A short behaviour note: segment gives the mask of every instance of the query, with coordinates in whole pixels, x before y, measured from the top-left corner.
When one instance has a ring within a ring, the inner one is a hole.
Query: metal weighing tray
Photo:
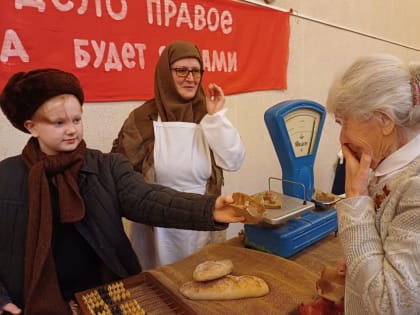
[[[315,209],[315,204],[309,201],[305,201],[301,199],[286,195],[283,194],[282,201],[282,207],[277,209],[266,209],[266,213],[264,215],[264,222],[273,225],[277,225],[297,216],[304,212]]]
[[[282,195],[282,204],[281,208],[275,209],[266,209],[266,213],[264,215],[264,222],[272,225],[276,225],[280,224],[305,212],[316,208],[313,202],[306,200],[283,194]],[[303,196],[306,196],[306,189],[305,184],[280,178],[272,177],[268,177],[268,183],[269,191],[272,191],[272,180],[276,180],[282,182],[288,182],[302,187]]]
[[[337,231],[337,216],[334,208],[323,209],[322,211],[316,211],[316,205],[314,202],[288,195],[282,194],[282,204],[281,208],[267,209],[262,223],[258,225],[253,225],[245,224],[244,230],[246,246],[281,256],[286,258],[291,256],[323,238],[332,232]],[[302,186],[303,198],[306,196],[306,189],[304,185],[293,181],[292,183]],[[282,181],[288,181],[277,178],[269,177],[269,191],[274,192],[270,182],[273,178]]]

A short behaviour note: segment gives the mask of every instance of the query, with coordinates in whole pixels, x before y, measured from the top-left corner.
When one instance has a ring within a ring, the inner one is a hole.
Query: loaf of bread
[[[217,279],[222,277],[231,273],[233,269],[233,265],[232,261],[228,259],[222,260],[211,260],[198,264],[193,272],[193,279],[196,281],[205,281]]]
[[[270,292],[269,287],[265,281],[259,277],[248,275],[237,276],[229,275],[224,276],[224,277],[214,280],[203,282],[191,281],[184,284],[180,287],[181,294],[187,298],[193,300],[224,300],[239,299],[264,296]]]
[[[264,216],[265,210],[263,199],[259,199],[248,195],[244,193],[236,192],[231,195],[234,201],[234,203],[230,205],[233,207],[238,214],[246,218],[246,223],[258,223],[262,221]]]

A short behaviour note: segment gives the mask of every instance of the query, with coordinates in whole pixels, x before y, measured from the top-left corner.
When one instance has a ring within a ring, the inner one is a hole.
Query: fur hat
[[[78,100],[82,106],[85,98],[79,80],[73,74],[56,69],[47,68],[34,70],[27,72],[18,72],[11,77],[4,88],[0,96],[0,105],[3,112],[14,127],[28,134],[28,130],[24,126],[25,121],[32,118],[33,115],[42,104],[51,98],[63,94],[73,94]]]

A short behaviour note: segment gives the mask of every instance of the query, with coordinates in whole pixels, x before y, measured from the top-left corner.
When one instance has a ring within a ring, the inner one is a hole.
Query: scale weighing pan
[[[304,212],[311,210],[315,208],[315,204],[312,202],[306,200],[305,198],[303,199],[291,196],[285,194],[281,194],[281,208],[274,208],[266,209],[264,216],[264,222],[271,225],[278,225],[285,222],[291,218],[295,218]],[[274,192],[271,188],[271,180],[275,180],[291,182],[292,181],[274,177],[269,177],[268,181],[269,185],[269,190]],[[295,182],[291,183],[302,186],[303,196],[306,196],[305,185],[301,183]]]
[[[278,225],[289,220],[290,218],[294,218],[298,216],[304,212],[311,210],[315,208],[315,204],[308,201],[304,204],[302,199],[297,198],[283,194],[282,203],[282,207],[275,209],[266,209],[264,216],[264,222],[272,225]]]

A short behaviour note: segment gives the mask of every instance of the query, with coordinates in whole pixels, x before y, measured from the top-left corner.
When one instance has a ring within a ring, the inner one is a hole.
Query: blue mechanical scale
[[[245,245],[257,249],[275,254],[284,257],[289,257],[318,241],[337,230],[337,218],[335,209],[331,207],[318,208],[312,200],[314,188],[314,175],[313,168],[316,155],[326,114],[323,106],[315,102],[307,100],[290,100],[274,105],[265,112],[264,119],[271,138],[282,169],[282,178],[269,177],[269,191],[272,190],[272,181],[277,180],[281,181],[283,193],[282,206],[277,209],[267,209],[262,223],[258,225],[245,225]]]

